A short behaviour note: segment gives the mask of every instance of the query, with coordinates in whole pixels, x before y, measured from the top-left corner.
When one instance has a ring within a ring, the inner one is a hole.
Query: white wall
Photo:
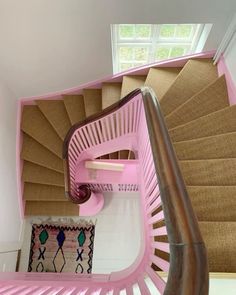
[[[16,185],[16,161],[15,154],[16,144],[15,140],[16,136],[16,100],[15,96],[7,87],[3,82],[0,82],[0,253],[3,246],[6,250],[6,245],[12,242],[16,243],[19,239],[20,229],[21,223],[18,204]],[[0,81],[2,81],[1,77]]]
[[[235,85],[236,85],[236,30],[234,34],[234,35],[224,54],[225,61],[229,71],[230,71],[232,79]]]
[[[206,50],[216,48],[220,42],[236,7],[236,0],[221,0],[137,0],[102,0],[98,1],[90,0],[49,0],[0,0],[0,72],[4,74],[5,78],[18,97],[41,94],[46,92],[60,90],[99,78],[112,73],[112,65],[110,31],[110,24],[119,23],[213,23],[213,29],[207,41]]]

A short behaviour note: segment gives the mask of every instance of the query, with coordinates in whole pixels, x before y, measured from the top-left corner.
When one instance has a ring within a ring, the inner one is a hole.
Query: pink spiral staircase
[[[207,261],[204,244],[186,190],[157,100],[152,90],[146,87],[132,92],[122,100],[103,111],[100,115],[89,118],[85,121],[72,127],[65,139],[63,153],[65,172],[66,195],[74,202],[80,204],[80,216],[96,214],[102,208],[103,202],[102,191],[139,191],[142,211],[142,246],[135,263],[125,270],[105,275],[44,274],[25,273],[7,274],[2,274],[0,280],[0,294],[10,295],[19,294],[85,294],[118,294],[122,291],[129,295],[134,294],[134,288],[138,288],[142,295],[152,295],[153,290],[162,294],[208,294],[208,274]],[[124,168],[123,172],[97,171],[96,177],[86,174],[85,161],[92,161],[105,153],[112,153],[124,149],[134,151],[135,159],[127,161],[113,160],[105,160],[115,164],[122,164]],[[170,263],[154,254],[158,250],[170,255]],[[166,283],[155,270],[157,268],[170,274]],[[157,239],[160,237],[168,236],[169,243]],[[152,285],[146,284],[147,280],[152,281]],[[108,176],[113,173],[114,177]]]

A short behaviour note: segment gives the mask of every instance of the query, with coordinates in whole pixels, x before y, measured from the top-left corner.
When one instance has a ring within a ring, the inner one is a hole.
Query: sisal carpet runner
[[[87,222],[77,223],[53,223],[34,224],[32,225],[32,229],[30,253],[28,269],[28,272],[55,272],[92,273],[92,264],[95,229],[95,225]]]

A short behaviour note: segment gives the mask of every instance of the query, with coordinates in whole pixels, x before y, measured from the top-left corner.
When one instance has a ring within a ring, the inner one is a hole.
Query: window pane
[[[176,57],[184,55],[185,51],[185,49],[180,47],[173,47],[171,50],[170,57]]]
[[[193,25],[189,24],[185,24],[181,25],[178,25],[176,29],[176,37],[179,38],[183,38],[188,39],[190,37]]]
[[[120,25],[119,28],[119,36],[121,39],[134,38],[134,37],[135,29],[134,31],[135,26],[133,25]]]
[[[133,64],[131,63],[120,63],[120,71],[124,71],[129,69],[133,67]]]
[[[135,29],[136,33],[136,38],[149,39],[151,35],[151,25],[136,25]]]
[[[148,24],[121,24],[119,25],[112,25],[113,47],[113,53],[114,71],[125,70],[143,64],[181,56],[194,52],[200,37],[203,26],[202,24],[154,24],[156,25]]]
[[[175,25],[161,25],[160,33],[160,37],[165,38],[169,38],[174,37],[175,29]]]
[[[119,50],[119,56],[120,60],[124,61],[128,61],[132,60],[133,54],[133,48],[131,47],[120,47]]]
[[[146,61],[148,57],[148,48],[136,47],[134,50],[135,54],[134,57],[135,55],[135,60],[138,61]]]
[[[157,60],[167,59],[169,56],[170,48],[162,47],[158,47],[156,51],[156,55],[155,56]]]

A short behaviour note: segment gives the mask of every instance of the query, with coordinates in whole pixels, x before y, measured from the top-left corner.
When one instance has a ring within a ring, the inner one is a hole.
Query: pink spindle
[[[164,215],[163,211],[160,211],[160,212],[156,214],[148,220],[148,224],[153,224],[160,221],[164,219]]]
[[[108,141],[108,137],[106,127],[105,120],[101,120],[102,131],[102,135],[103,139],[105,142]]]
[[[138,280],[138,284],[140,291],[142,295],[152,295],[150,292],[150,291],[147,286],[144,280],[144,278],[139,278]]]
[[[86,125],[87,135],[87,137],[90,147],[93,146],[97,145],[95,143],[95,142],[91,127],[90,123],[87,127]]]
[[[83,145],[82,144],[81,139],[79,135],[79,132],[76,132],[74,135],[74,140],[76,143],[77,144],[79,153],[81,153],[84,149]]]
[[[151,255],[151,262],[153,263],[162,270],[166,272],[168,272],[169,268],[169,262],[155,255]]]
[[[98,145],[100,143],[97,135],[96,127],[94,121],[92,124],[91,122],[91,127],[93,135],[95,139],[95,144]]]
[[[125,117],[123,110],[120,114],[121,120],[120,119],[121,132],[121,136],[123,136],[125,132],[124,124],[126,123],[124,123]]]
[[[112,139],[115,139],[117,137],[116,132],[115,117],[115,116],[113,113],[112,116],[110,118],[111,129],[111,133]]]
[[[151,280],[152,280],[154,284],[161,294],[163,294],[164,293],[165,285],[166,284],[162,278],[150,267],[152,266],[147,266],[146,268],[146,272],[149,276]]]
[[[169,253],[170,251],[169,247],[169,243],[167,243],[154,241],[152,242],[152,246],[154,249],[158,249],[164,252]]]
[[[150,213],[159,207],[160,207],[161,203],[161,199],[159,195],[154,202],[150,205],[148,203],[147,209],[147,211],[148,215]]]
[[[99,120],[95,122],[97,131],[98,131],[99,139],[100,143],[104,142],[103,141],[103,138],[101,130],[100,120]]]
[[[151,230],[150,234],[152,235],[150,236],[163,236],[167,235],[167,231],[165,226],[155,229]]]
[[[107,129],[108,140],[111,140],[112,139],[110,127],[111,126],[110,121],[110,116],[109,116],[105,118],[106,129]]]
[[[132,285],[128,285],[126,288],[126,295],[133,295],[134,294],[133,291],[133,286]]]
[[[80,134],[83,141],[86,149],[88,149],[90,146],[90,142],[89,142],[87,134],[86,129],[87,128],[83,127],[82,126]]]
[[[87,146],[84,141],[83,137],[84,137],[82,133],[82,129],[79,129],[77,133],[78,141],[80,144],[82,148],[82,150],[86,150]]]

